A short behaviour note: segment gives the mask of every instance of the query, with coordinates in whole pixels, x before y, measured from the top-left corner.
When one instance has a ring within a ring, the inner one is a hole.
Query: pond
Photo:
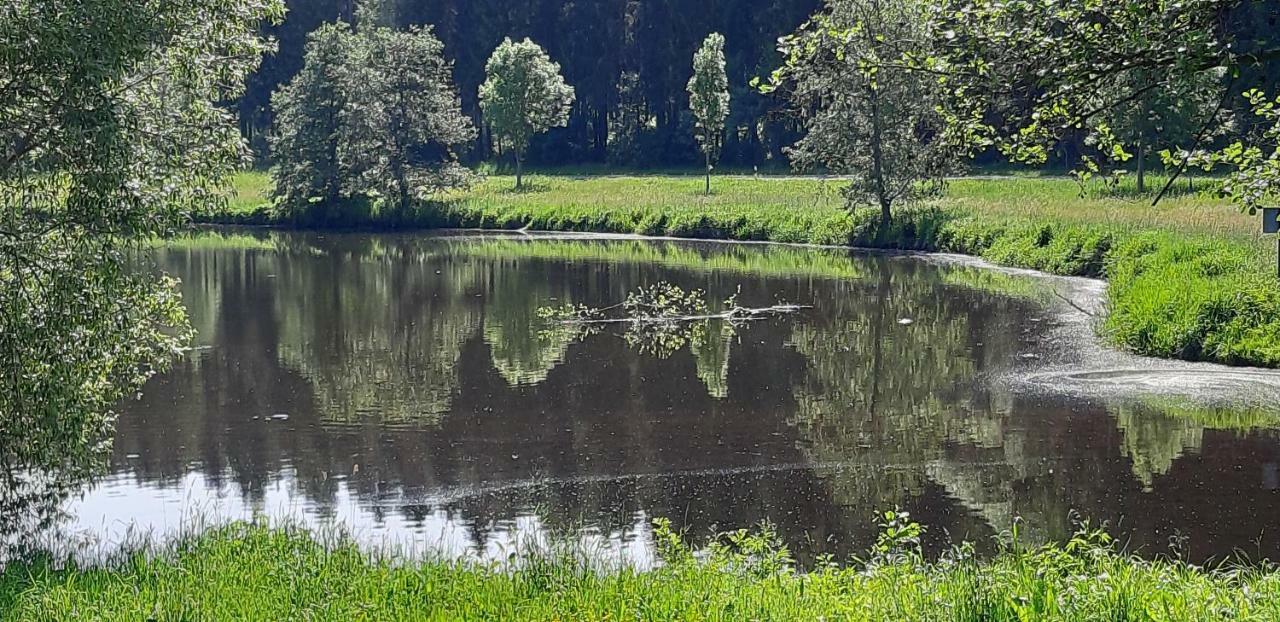
[[[1148,556],[1175,551],[1200,562],[1235,554],[1280,559],[1280,413],[1274,411],[1280,380],[1274,373],[1141,360],[1102,349],[1091,335],[1102,292],[1098,283],[997,270],[956,259],[777,246],[528,235],[338,235],[223,231],[177,241],[151,253],[155,266],[178,277],[198,336],[193,351],[121,409],[108,457],[99,474],[70,486],[38,536],[95,550],[135,539],[160,539],[203,523],[260,516],[344,527],[369,545],[502,558],[524,538],[568,538],[646,564],[652,555],[651,520],[664,516],[696,542],[715,532],[771,524],[801,562],[863,553],[875,538],[877,512],[900,507],[929,528],[925,544],[933,552],[967,539],[986,549],[1017,525],[1024,543],[1069,538],[1080,518],[1104,525],[1130,549]],[[540,317],[539,309],[571,304],[610,308],[641,287],[661,282],[759,308],[784,302],[807,306],[797,313],[745,322],[708,320],[658,340],[639,339],[623,324],[583,330]]]

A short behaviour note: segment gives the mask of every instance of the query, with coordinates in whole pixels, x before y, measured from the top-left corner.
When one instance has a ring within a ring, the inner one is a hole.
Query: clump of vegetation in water
[[[706,294],[701,290],[684,290],[665,281],[649,287],[643,287],[628,295],[622,307],[632,321],[675,320],[683,318],[693,318],[707,315],[709,307],[705,298]]]
[[[598,333],[601,326],[612,324],[627,325],[623,339],[637,351],[665,359],[689,344],[697,347],[707,343],[713,322],[725,323],[720,337],[731,336],[739,323],[776,315],[793,313],[805,308],[797,305],[781,304],[764,308],[746,308],[738,304],[738,295],[734,294],[719,305],[721,312],[714,311],[706,293],[699,289],[687,290],[666,281],[631,292],[622,303],[607,308],[595,308],[578,304],[569,304],[538,309],[537,316],[548,324],[544,331],[562,331],[570,327],[578,332],[576,339]],[[622,310],[622,316],[610,317],[609,311]]]

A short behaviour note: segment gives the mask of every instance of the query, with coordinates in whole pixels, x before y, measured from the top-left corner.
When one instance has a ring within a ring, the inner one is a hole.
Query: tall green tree
[[[358,42],[347,23],[325,24],[309,35],[302,71],[271,98],[277,115],[271,146],[276,162],[272,172],[275,196],[281,208],[296,217],[307,215],[335,222],[340,218],[343,204],[352,191],[352,152],[346,129],[351,111],[351,58]]]
[[[262,164],[269,162],[271,133],[275,120],[275,110],[271,98],[280,87],[288,82],[302,70],[306,45],[309,35],[326,23],[351,20],[352,0],[284,0],[287,16],[284,20],[264,21],[259,28],[260,35],[276,43],[273,52],[264,56],[261,65],[247,77],[244,94],[236,101],[241,131],[253,149],[256,162]]]
[[[190,331],[172,280],[136,271],[130,256],[143,239],[167,233],[191,214],[223,199],[230,174],[246,162],[247,152],[231,112],[222,104],[239,96],[244,80],[268,45],[257,36],[258,22],[282,16],[279,2],[239,0],[174,0],[142,6],[121,0],[10,0],[0,5],[0,471],[12,475],[0,484],[0,515],[29,508],[28,496],[48,489],[47,469],[91,472],[111,426],[110,410],[181,350]]]
[[[690,108],[696,118],[696,136],[705,159],[706,175],[706,195],[711,193],[711,174],[714,164],[718,161],[724,143],[725,123],[730,111],[730,96],[726,72],[724,51],[725,39],[720,33],[711,33],[693,57],[694,73],[687,86],[690,99]]]
[[[475,131],[469,118],[462,114],[459,97],[452,83],[452,63],[445,60],[443,45],[429,28],[414,28],[407,32],[398,32],[382,26],[360,31],[349,82],[351,111],[348,116],[348,137],[363,191],[385,197],[397,214],[404,215],[420,193],[454,187],[466,182],[467,173],[458,163],[454,149],[475,139]]]
[[[928,32],[922,3],[916,0],[828,0],[827,8],[798,31],[781,41],[786,63],[763,88],[768,92],[782,88],[805,125],[806,135],[789,150],[794,163],[801,168],[822,167],[831,172],[853,176],[845,194],[852,205],[873,204],[880,209],[880,233],[888,231],[894,206],[918,200],[940,191],[945,177],[955,164],[956,153],[944,132],[944,118],[938,113],[939,89],[936,79],[922,72],[891,65],[907,53],[917,53]]]
[[[496,48],[486,67],[487,81],[480,87],[480,100],[486,123],[490,126],[497,141],[503,146],[511,150],[516,160],[517,188],[523,188],[523,159],[531,139],[553,127],[566,126],[575,95],[574,88],[566,84],[557,63],[553,62],[542,48],[529,39],[517,43],[508,38]]]
[[[414,28],[405,33],[378,25],[377,14],[362,10],[366,25],[354,32],[345,25],[328,25],[316,31],[308,48],[304,70],[277,94],[278,125],[273,146],[277,197],[282,208],[298,215],[340,223],[346,211],[379,199],[397,217],[405,215],[420,194],[466,183],[467,171],[459,165],[455,149],[475,139],[475,128],[461,110],[461,104],[451,78],[452,64],[444,59],[443,45],[428,28]]]

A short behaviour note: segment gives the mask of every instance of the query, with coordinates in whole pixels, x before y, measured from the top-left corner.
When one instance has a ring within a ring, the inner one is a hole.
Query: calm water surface
[[[161,538],[204,520],[266,516],[345,526],[364,542],[499,557],[524,536],[578,537],[643,563],[650,558],[651,519],[665,516],[694,537],[771,522],[801,560],[862,553],[875,537],[875,511],[901,507],[927,526],[932,551],[964,539],[986,546],[1021,519],[1023,536],[1036,542],[1068,537],[1076,516],[1103,523],[1132,548],[1151,555],[1167,552],[1172,541],[1197,561],[1242,553],[1280,559],[1280,435],[1267,428],[1280,384],[1273,374],[1155,363],[1108,353],[1090,342],[1087,316],[1062,301],[1063,282],[917,258],[782,247],[515,236],[401,236],[260,233],[204,236],[155,251],[154,264],[181,279],[199,347],[122,409],[105,471],[73,489],[53,530],[63,542],[115,543],[137,537]],[[760,307],[783,301],[813,306],[796,315],[739,325],[708,321],[662,342],[639,340],[619,326],[588,334],[538,319],[538,308],[565,304],[616,305],[636,288],[661,281]]]

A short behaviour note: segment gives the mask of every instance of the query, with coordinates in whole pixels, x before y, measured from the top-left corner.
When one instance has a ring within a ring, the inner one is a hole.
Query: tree
[[[1118,76],[1117,92],[1121,95],[1139,91],[1138,96],[1114,107],[1105,117],[1116,137],[1125,145],[1131,145],[1125,152],[1132,152],[1136,170],[1138,193],[1147,192],[1146,174],[1151,156],[1162,150],[1175,149],[1194,140],[1197,130],[1207,121],[1212,121],[1214,137],[1221,135],[1231,127],[1228,111],[1217,109],[1223,77],[1220,72],[1207,72],[1180,76],[1175,79],[1161,79],[1166,84],[1163,88],[1147,90],[1140,88],[1156,79],[1147,70],[1137,69]]]
[[[419,192],[456,187],[466,181],[466,172],[458,164],[454,148],[474,140],[475,132],[470,120],[462,114],[460,100],[452,84],[452,64],[444,59],[443,45],[429,28],[414,28],[407,32],[398,32],[382,26],[361,30],[349,82],[351,111],[348,115],[348,137],[357,169],[361,174],[359,186],[365,192],[386,197],[400,216],[406,213]]]
[[[275,96],[278,126],[272,149],[278,163],[275,171],[277,196],[285,209],[336,223],[355,200],[380,197],[401,217],[421,191],[453,187],[465,182],[467,172],[458,165],[454,147],[474,140],[475,132],[470,120],[462,114],[459,98],[451,83],[451,64],[443,58],[443,46],[429,28],[397,32],[370,20],[356,33],[345,25],[329,25],[317,30],[308,46],[304,70]],[[309,212],[316,205],[325,207],[322,215]]]
[[[1258,89],[1267,87],[1265,66],[1280,56],[1280,43],[1272,37],[1237,36],[1227,25],[1249,22],[1274,24],[1279,8],[1276,3],[1245,0],[1152,0],[1005,2],[998,0],[942,0],[930,5],[930,38],[937,44],[930,54],[909,56],[894,63],[918,67],[948,82],[946,105],[950,133],[972,145],[994,145],[1013,161],[1042,163],[1050,149],[1064,138],[1086,131],[1098,149],[1095,157],[1083,163],[1087,170],[1098,168],[1097,159],[1125,159],[1129,153],[1108,122],[1115,112],[1147,96],[1197,82],[1217,84],[1211,105],[1182,147],[1162,154],[1175,173],[1165,185],[1166,190],[1189,164],[1224,165],[1232,171],[1221,187],[1245,208],[1252,209],[1280,190],[1280,167],[1275,166],[1280,115],[1272,114],[1275,102]],[[1256,111],[1262,130],[1224,146],[1209,144],[1241,94]]]
[[[21,497],[50,485],[49,468],[91,472],[111,429],[110,410],[180,352],[190,331],[173,280],[138,271],[132,256],[141,240],[169,232],[191,213],[224,199],[229,175],[245,162],[248,154],[233,117],[223,103],[238,97],[245,78],[268,47],[257,35],[259,21],[279,19],[283,11],[278,1],[180,0],[148,4],[145,10],[125,0],[10,0],[0,7],[0,240],[0,471],[10,476],[0,486],[0,514],[28,507]]]
[[[254,151],[255,162],[261,164],[269,162],[271,131],[275,126],[275,108],[270,98],[303,69],[306,44],[311,33],[327,23],[341,20],[350,21],[351,0],[284,0],[287,18],[274,23],[267,22],[260,25],[259,30],[262,36],[276,43],[276,50],[264,57],[259,67],[247,78],[244,95],[236,102],[241,131]]]
[[[275,184],[274,194],[282,208],[297,217],[317,206],[323,209],[325,220],[336,221],[344,200],[350,193],[351,145],[346,136],[347,117],[350,113],[350,60],[357,41],[347,24],[325,24],[309,35],[302,71],[272,96],[272,103],[277,113],[276,130],[271,141],[271,148],[276,160],[272,173]]]
[[[507,38],[497,47],[486,66],[487,81],[480,88],[481,107],[486,120],[498,141],[513,151],[517,166],[517,188],[522,188],[523,158],[532,137],[555,127],[565,127],[575,96],[574,88],[566,84],[560,73],[560,66],[552,61],[543,49],[529,39],[516,43]]]
[[[936,80],[922,72],[887,63],[919,50],[902,46],[919,44],[927,33],[921,4],[915,0],[829,0],[826,9],[793,35],[783,39],[781,47],[787,61],[762,88],[769,93],[782,87],[805,124],[806,135],[789,150],[793,163],[802,168],[819,166],[836,173],[854,176],[845,193],[851,205],[872,203],[880,208],[880,234],[887,232],[895,205],[919,200],[938,192],[957,155],[944,132],[944,120],[936,108],[939,96]]]
[[[726,119],[730,109],[730,97],[725,69],[724,37],[718,33],[712,33],[707,37],[702,46],[695,54],[693,60],[694,74],[687,87],[690,97],[690,107],[697,121],[697,139],[705,158],[706,170],[706,195],[711,193],[710,181],[713,165],[719,158],[723,145]]]

